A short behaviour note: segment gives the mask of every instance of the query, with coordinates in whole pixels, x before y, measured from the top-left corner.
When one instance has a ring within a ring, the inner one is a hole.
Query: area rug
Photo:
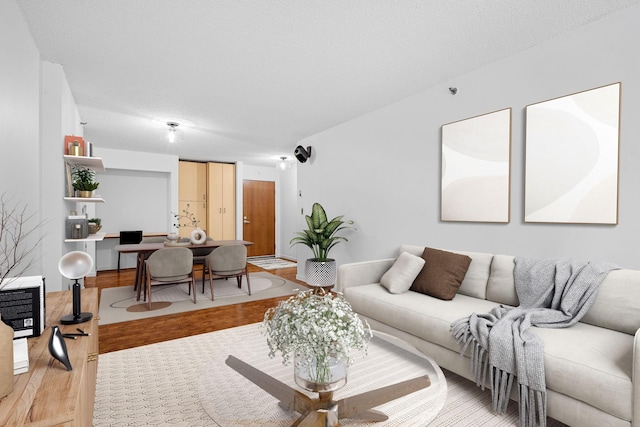
[[[193,426],[214,426],[227,427],[213,421],[203,406],[210,399],[218,398],[233,402],[234,396],[249,392],[227,377],[217,378],[209,372],[211,361],[224,354],[231,348],[244,350],[238,356],[244,359],[266,354],[266,338],[256,340],[256,334],[261,331],[259,323],[245,326],[99,355],[94,416],[94,426],[146,426],[150,425]],[[474,427],[480,426],[493,427],[519,426],[517,403],[510,401],[506,415],[495,415],[491,409],[491,394],[489,390],[483,391],[472,382],[443,369],[447,387],[447,397],[443,408],[429,426]],[[562,423],[548,418],[547,426],[552,427],[567,427]],[[207,382],[232,391],[224,393],[217,389],[207,389]],[[400,422],[395,424],[371,422],[370,426],[405,426]],[[278,424],[267,422],[247,424],[257,426],[273,426]],[[290,365],[281,368],[291,370]],[[362,423],[350,425],[368,425]]]
[[[226,365],[225,361],[230,354],[239,358],[267,374],[276,376],[293,388],[310,396],[318,397],[294,385],[292,365],[283,365],[280,355],[273,359],[268,357],[268,346],[260,323],[105,354],[99,357],[97,387],[94,414],[94,426],[115,425],[208,425],[229,427],[252,426],[288,427],[299,415],[279,409],[278,400]],[[354,380],[334,393],[336,400],[416,377],[421,369],[426,369],[432,379],[432,386],[377,407],[391,417],[387,422],[379,423],[356,420],[340,420],[343,426],[389,426],[422,427],[427,416],[435,417],[446,400],[447,386],[441,369],[428,364],[424,359],[413,355],[399,356],[397,347],[382,342],[370,346],[367,354],[356,354],[354,364],[349,369]],[[398,367],[389,363],[389,357],[404,360]]]
[[[214,301],[212,301],[208,280],[205,280],[204,293],[202,293],[202,280],[197,280],[196,287],[197,291],[196,304],[193,303],[193,297],[188,294],[188,284],[172,285],[158,285],[152,287],[152,310],[148,309],[145,301],[137,301],[133,286],[106,288],[101,291],[99,312],[100,316],[99,325],[103,325],[189,311],[197,310],[283,296],[292,295],[305,288],[297,284],[266,272],[250,273],[251,288],[252,294],[248,295],[246,279],[242,280],[242,287],[238,289],[236,279],[214,279]]]
[[[257,257],[255,258],[249,258],[248,261],[249,263],[267,270],[271,270],[283,268],[292,268],[297,266],[297,263],[295,262],[280,258],[270,257]]]

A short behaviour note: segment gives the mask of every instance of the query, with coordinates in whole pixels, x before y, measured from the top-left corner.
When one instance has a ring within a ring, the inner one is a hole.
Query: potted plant
[[[318,203],[313,203],[311,216],[307,215],[305,217],[308,228],[301,232],[297,232],[298,236],[293,238],[290,242],[292,246],[298,244],[302,244],[310,248],[314,254],[313,258],[307,259],[305,263],[305,271],[307,283],[312,286],[326,287],[334,284],[337,271],[335,259],[328,258],[329,251],[338,243],[349,241],[345,237],[336,235],[339,231],[348,228],[352,228],[353,221],[349,220],[344,220],[342,215],[334,218],[329,221],[324,208]]]
[[[92,197],[93,191],[97,189],[99,185],[99,183],[95,181],[95,172],[91,169],[81,166],[75,165],[72,171],[73,187],[80,192],[79,193],[80,197]]]
[[[36,249],[42,239],[37,233],[42,223],[38,223],[34,226],[30,226],[31,221],[35,219],[35,214],[28,214],[26,205],[22,207],[8,198],[3,192],[0,196],[0,290],[19,277],[33,265],[37,253]],[[13,390],[14,381],[13,374],[13,344],[14,332],[13,327],[3,322],[0,313],[0,400]]]
[[[101,219],[99,218],[90,218],[92,219],[88,219],[88,234],[96,234],[101,228]]]

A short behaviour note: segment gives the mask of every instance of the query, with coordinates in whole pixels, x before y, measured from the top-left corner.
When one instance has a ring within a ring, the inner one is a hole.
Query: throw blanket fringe
[[[527,418],[520,416],[520,426],[523,427],[537,425],[546,426],[546,393],[539,391],[530,389],[528,386],[520,384],[519,394],[520,392],[519,406],[520,414],[527,414]]]
[[[472,314],[451,323],[451,332],[457,343],[462,346],[461,355],[469,353],[471,369],[475,377],[476,384],[484,390],[487,380],[491,387],[493,410],[502,414],[506,411],[515,377],[518,382],[520,423],[522,427],[546,426],[546,387],[543,362],[544,352],[542,340],[530,330],[530,326],[554,328],[567,327],[577,322],[588,310],[594,301],[600,284],[609,271],[620,268],[608,263],[586,263],[569,260],[515,258],[514,281],[521,306],[515,307],[501,305],[484,314]]]

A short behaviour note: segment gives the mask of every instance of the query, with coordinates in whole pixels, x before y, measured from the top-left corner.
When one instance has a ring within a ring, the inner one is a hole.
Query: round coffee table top
[[[283,365],[281,357],[269,359],[266,339],[258,329],[235,344],[215,352],[204,366],[198,386],[199,399],[207,414],[218,424],[226,426],[289,426],[298,419],[299,413],[281,408],[277,399],[225,363],[226,358],[231,355],[311,398],[318,398],[317,394],[303,390],[294,383],[293,365]],[[355,355],[353,364],[349,367],[347,385],[334,393],[334,402],[354,396],[424,375],[428,375],[431,383],[429,387],[424,388],[374,408],[390,417],[387,421],[375,422],[353,419],[340,419],[342,426],[425,426],[436,417],[444,405],[447,393],[447,384],[443,373],[434,361],[400,339],[375,331],[366,355],[361,353]]]

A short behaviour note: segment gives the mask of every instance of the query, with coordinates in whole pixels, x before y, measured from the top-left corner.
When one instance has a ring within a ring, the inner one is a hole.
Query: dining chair
[[[151,289],[151,285],[168,284],[189,283],[189,296],[193,288],[193,302],[196,303],[196,293],[194,276],[193,271],[193,255],[190,249],[186,248],[177,247],[175,248],[162,248],[152,253],[145,261],[145,285],[144,296],[147,301],[149,310],[151,310],[151,302],[152,298]]]
[[[134,231],[120,231],[119,236],[119,244],[123,245],[126,244],[139,244],[143,239],[143,234],[142,230],[138,230]],[[117,271],[120,272],[120,259],[122,253],[118,252],[117,267]]]
[[[194,266],[198,266],[198,268],[202,271],[202,275],[203,287],[204,289],[205,273],[205,265],[207,256],[213,251],[214,247],[200,248],[193,248],[192,246],[191,250],[194,256],[193,260]],[[213,237],[207,237],[206,242],[213,241]]]
[[[203,273],[203,294],[204,292],[204,272],[208,273],[209,282],[211,291],[211,297],[214,301],[213,278],[223,278],[236,277],[239,289],[242,284],[242,275],[244,274],[247,280],[248,294],[251,295],[250,282],[248,270],[247,255],[247,248],[243,245],[230,244],[221,246],[214,249],[206,258]]]

